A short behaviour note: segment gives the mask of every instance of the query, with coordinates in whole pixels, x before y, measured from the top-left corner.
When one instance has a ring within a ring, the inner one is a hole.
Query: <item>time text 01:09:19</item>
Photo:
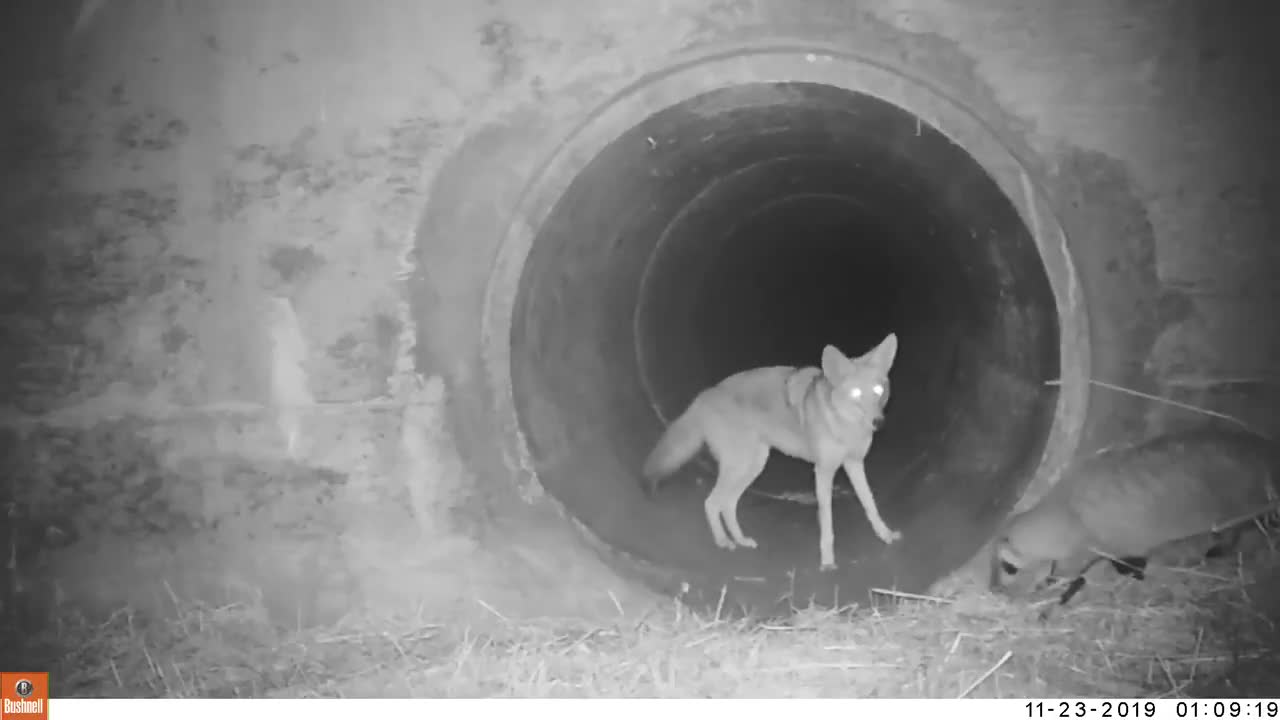
[[[1255,718],[1262,720],[1280,717],[1280,703],[1274,700],[1232,701],[1205,701],[1185,700],[1156,702],[1149,700],[1117,701],[1098,700],[1094,701],[1027,702],[1025,706],[1028,718],[1101,718],[1107,720],[1122,720],[1128,718],[1155,718],[1161,705],[1174,704],[1173,713],[1177,718],[1191,719],[1202,718]]]

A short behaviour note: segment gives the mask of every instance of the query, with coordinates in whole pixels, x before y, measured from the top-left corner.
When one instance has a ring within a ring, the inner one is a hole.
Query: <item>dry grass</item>
[[[57,678],[56,694],[69,696],[296,697],[332,696],[701,697],[818,697],[1275,696],[1280,670],[1280,562],[1272,552],[1250,572],[1226,562],[1187,568],[1154,567],[1144,584],[1101,571],[1072,605],[1041,622],[1037,605],[1011,603],[970,586],[945,599],[892,598],[893,610],[802,610],[783,622],[733,620],[692,612],[674,601],[639,614],[619,610],[611,620],[551,619],[518,622],[489,607],[480,621],[450,625],[448,617],[355,622],[324,629],[285,631],[266,622],[263,612],[241,606],[211,608],[176,600],[175,618],[142,618],[123,609],[101,622],[62,618],[42,636],[26,638],[24,655],[47,660]]]

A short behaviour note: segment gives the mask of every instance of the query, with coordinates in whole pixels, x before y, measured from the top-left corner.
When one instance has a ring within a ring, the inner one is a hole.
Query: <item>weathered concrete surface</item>
[[[109,605],[175,593],[255,599],[282,620],[324,623],[354,608],[394,612],[477,593],[519,604],[534,594],[548,607],[595,607],[619,583],[572,546],[544,506],[523,512],[495,443],[479,383],[478,315],[497,238],[455,234],[467,221],[510,208],[544,147],[609,95],[684,49],[758,37],[866,36],[868,49],[968,104],[1021,139],[1068,232],[1090,306],[1096,379],[1247,415],[1271,430],[1274,389],[1251,384],[1240,398],[1195,389],[1217,378],[1275,379],[1280,337],[1269,317],[1279,302],[1269,278],[1280,268],[1269,168],[1277,116],[1265,99],[1269,26],[1262,6],[1242,23],[1203,3],[948,1],[875,0],[834,11],[777,0],[639,2],[623,4],[297,0],[198,4],[110,2],[73,48],[63,42],[75,8],[58,2],[8,6],[24,16],[5,23],[13,89],[4,175],[4,394],[14,407],[45,420],[22,420],[13,496],[37,514],[75,523],[85,539],[58,556],[64,597]],[[400,471],[397,411],[351,406],[305,415],[293,460],[274,416],[242,407],[271,403],[271,296],[291,300],[307,350],[299,364],[317,401],[343,404],[403,394],[411,356],[423,373],[442,373],[456,390],[447,401],[467,468],[453,463],[433,502],[455,508],[424,536]],[[1095,388],[1084,448],[1186,421],[1187,411]],[[518,531],[526,547],[457,569],[450,553],[497,546]],[[424,242],[415,254],[415,232],[425,211]],[[496,176],[496,184],[467,184],[466,178]]]

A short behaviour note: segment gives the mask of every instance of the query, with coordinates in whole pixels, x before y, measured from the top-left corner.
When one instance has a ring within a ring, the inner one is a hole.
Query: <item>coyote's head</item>
[[[859,357],[849,359],[836,347],[829,345],[825,347],[822,357],[822,372],[832,386],[831,404],[839,414],[847,418],[865,420],[876,430],[883,424],[884,409],[889,399],[890,391],[889,373],[895,358],[897,347],[896,334],[890,333],[874,348]]]

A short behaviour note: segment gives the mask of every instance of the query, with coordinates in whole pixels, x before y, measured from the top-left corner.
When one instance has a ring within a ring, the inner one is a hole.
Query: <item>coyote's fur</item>
[[[897,336],[891,333],[861,357],[849,358],[831,344],[824,348],[821,367],[767,366],[736,373],[696,396],[684,413],[671,423],[643,464],[646,488],[652,494],[659,479],[670,474],[694,456],[704,444],[718,463],[716,483],[704,503],[706,517],[716,545],[723,548],[757,547],[757,541],[743,533],[737,518],[737,505],[743,493],[762,471],[773,448],[789,456],[814,463],[814,477],[818,508],[820,569],[835,569],[831,505],[834,475],[843,466],[877,536],[888,544],[902,536],[883,522],[867,481],[863,461],[870,448],[874,432],[881,425],[889,395],[889,375],[897,350]]]

